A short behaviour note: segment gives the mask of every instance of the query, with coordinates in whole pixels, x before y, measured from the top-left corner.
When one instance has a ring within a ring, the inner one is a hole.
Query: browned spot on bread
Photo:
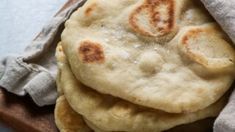
[[[157,30],[157,31],[161,32],[161,35],[164,35],[170,32],[174,25],[174,20],[175,22],[174,18],[175,12],[174,13],[175,8],[175,4],[173,0],[147,0],[147,3],[151,5],[152,5],[151,12],[152,16],[151,14],[151,22]],[[156,11],[156,9],[159,10],[157,9],[162,5],[168,6],[167,7],[167,13],[166,11],[167,18],[162,18],[161,13],[158,11]],[[159,23],[162,23],[162,25],[159,25]]]
[[[131,26],[132,29],[137,32],[143,35],[149,36],[153,36],[151,32],[147,31],[145,30],[147,29],[145,29],[140,26],[139,27],[137,16],[139,14],[143,11],[145,11],[150,12],[148,11],[150,8],[149,6],[151,5],[143,5],[139,7],[133,12],[132,13],[129,18],[129,22]],[[150,18],[150,14],[145,14],[148,15]],[[145,19],[150,19],[148,18],[147,18]]]
[[[203,34],[207,34],[211,32],[208,29],[207,31],[199,28],[195,29],[194,29],[187,32],[184,36],[181,41],[182,41],[182,44],[186,50],[186,52],[187,56],[196,62],[205,66],[207,66],[209,62],[208,63],[208,59],[207,59],[201,54],[196,52],[195,53],[191,47],[190,49],[190,42],[189,42],[190,40],[197,41],[197,40],[199,36],[199,35]]]
[[[84,41],[82,42],[81,43],[79,49],[79,55],[81,59],[84,63],[103,63],[105,59],[102,46],[98,43],[89,41]]]
[[[94,3],[92,4],[88,7],[87,8],[85,11],[85,15],[88,16],[94,11],[97,5]]]
[[[182,44],[186,45],[187,44],[189,39],[188,36],[184,36],[182,40]]]
[[[209,27],[211,28],[200,28],[192,30],[186,33],[186,34],[189,38],[191,41],[187,42],[184,44],[185,50],[186,48],[186,53],[189,58],[207,68],[211,71],[216,72],[220,72],[233,73],[234,71],[234,67],[235,53],[233,47],[230,46],[228,42],[224,40],[224,38],[220,35],[222,35],[220,31],[213,27]]]
[[[197,38],[195,37],[204,31],[200,29],[199,29],[195,29],[190,31],[182,38],[182,44],[187,45],[188,43],[189,37],[190,39]]]
[[[146,0],[142,5],[138,7],[130,14],[129,19],[129,23],[131,27],[134,31],[139,33],[143,35],[150,36],[162,36],[167,34],[171,32],[174,27],[175,21],[175,4],[174,0]],[[145,19],[150,23],[149,27],[150,25],[149,29],[154,29],[151,31],[147,31],[149,30],[145,28],[139,23],[138,22],[142,20],[138,20],[138,16],[142,14],[143,15],[144,14],[146,18]]]

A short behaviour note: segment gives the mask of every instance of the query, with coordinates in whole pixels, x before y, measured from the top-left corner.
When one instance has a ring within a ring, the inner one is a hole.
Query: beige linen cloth
[[[54,104],[57,97],[55,79],[57,71],[56,59],[54,57],[56,45],[52,43],[58,31],[60,26],[69,18],[70,14],[84,3],[84,0],[78,0],[71,6],[70,6],[58,14],[49,21],[43,28],[41,32],[26,48],[24,54],[17,56],[6,56],[0,58],[0,86],[8,91],[21,96],[29,94],[37,105],[42,106],[47,105]]]
[[[42,106],[47,105],[54,104],[57,97],[56,87],[55,82],[55,78],[57,71],[56,63],[54,55],[55,47],[52,42],[59,28],[70,15],[73,11],[82,5],[85,1],[78,0],[74,5],[68,8],[58,15],[51,20],[43,29],[40,35],[26,48],[25,53],[21,56],[7,56],[0,59],[0,86],[4,88],[8,91],[18,95],[22,96],[28,93],[32,98],[37,105]],[[201,0],[210,13],[214,17],[224,30],[230,37],[235,44],[235,0]],[[214,126],[214,132],[235,132],[235,90],[231,96],[229,102],[216,120]]]
[[[234,44],[235,44],[235,0],[201,0],[205,6],[211,14],[221,26],[224,30],[230,37]],[[214,124],[214,132],[235,132],[235,90],[234,90],[230,97],[228,104],[225,107],[217,118]]]

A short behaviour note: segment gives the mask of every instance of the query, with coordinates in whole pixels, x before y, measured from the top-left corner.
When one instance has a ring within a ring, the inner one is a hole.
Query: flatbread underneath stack
[[[69,105],[64,96],[62,95],[57,99],[55,109],[55,121],[58,128],[61,132],[92,132],[92,131],[86,124],[83,120],[82,116],[78,114],[74,111],[72,109]]]
[[[75,112],[69,105],[67,101],[63,95],[57,99],[57,100],[55,108],[55,118],[56,124],[61,132],[92,132],[92,130],[95,132],[106,132],[95,126],[87,120],[83,118],[82,117],[82,116],[77,113],[75,114],[70,114]],[[213,119],[203,119],[205,120],[198,121],[194,123],[183,125],[179,126],[167,131],[168,132],[180,132],[184,131],[197,132],[207,132],[212,130],[211,125],[212,127]],[[83,119],[86,123],[87,124],[84,124]],[[88,126],[91,128],[90,130],[88,127]]]
[[[137,105],[121,99],[112,96],[99,93],[88,87],[82,84],[76,79],[71,71],[68,63],[62,49],[61,45],[58,45],[56,56],[59,65],[60,73],[59,85],[63,90],[64,95],[72,108],[75,111],[83,116],[93,124],[102,130],[107,131],[128,131],[141,132],[145,131],[152,132],[156,132],[163,131],[169,129],[178,125],[190,123],[195,121],[209,117],[213,117],[217,116],[220,111],[226,103],[226,99],[224,98],[221,99],[216,103],[202,110],[196,112],[190,113],[174,114],[152,109]]]
[[[61,86],[60,87],[61,81],[61,77],[60,73],[61,71],[62,70],[58,69],[57,78],[56,77],[57,90],[59,94],[59,97],[57,98],[54,112],[55,122],[60,132],[92,132],[92,131],[86,124],[83,119],[81,115],[74,111],[70,106],[64,96],[63,93]],[[62,48],[58,46],[56,49],[56,53],[57,53],[61,52]],[[60,65],[60,62],[63,60],[59,60],[57,64]],[[58,58],[58,56],[57,59],[64,59],[62,57]]]

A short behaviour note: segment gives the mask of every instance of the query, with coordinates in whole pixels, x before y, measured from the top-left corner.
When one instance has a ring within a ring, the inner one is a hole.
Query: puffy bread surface
[[[205,108],[218,100],[229,88],[234,79],[235,63],[235,52],[229,39],[205,10],[200,1],[196,0],[88,0],[83,7],[77,10],[65,24],[65,29],[62,34],[62,45],[71,66],[72,71],[77,79],[87,86],[100,92],[121,98],[137,104],[161,110],[172,113],[193,112]]]
[[[217,116],[226,103],[226,99],[224,98],[204,109],[195,112],[189,113],[179,113],[181,114],[170,113],[145,107],[131,103],[127,101],[108,95],[100,93],[84,85],[78,80],[76,79],[71,70],[68,63],[64,57],[63,51],[57,51],[57,60],[62,60],[59,64],[59,68],[61,71],[59,82],[65,96],[70,105],[75,111],[83,116],[93,124],[102,130],[107,131],[130,131],[141,132],[145,131],[152,132],[157,132],[169,129],[178,125],[190,123],[195,121],[209,117],[213,117]]]

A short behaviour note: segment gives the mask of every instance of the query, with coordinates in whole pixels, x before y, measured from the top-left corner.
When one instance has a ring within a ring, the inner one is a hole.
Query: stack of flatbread
[[[188,124],[211,117],[216,117],[225,105],[228,94],[226,94],[235,78],[235,51],[231,44],[230,40],[204,8],[200,1],[196,0],[88,0],[83,6],[73,13],[71,17],[66,23],[60,42],[57,47],[56,55],[59,69],[57,79],[58,91],[60,96],[57,100],[55,112],[56,123],[60,131],[71,131],[86,132],[90,131],[101,132],[110,132],[114,131],[127,132],[156,132],[165,131],[180,125]]]

